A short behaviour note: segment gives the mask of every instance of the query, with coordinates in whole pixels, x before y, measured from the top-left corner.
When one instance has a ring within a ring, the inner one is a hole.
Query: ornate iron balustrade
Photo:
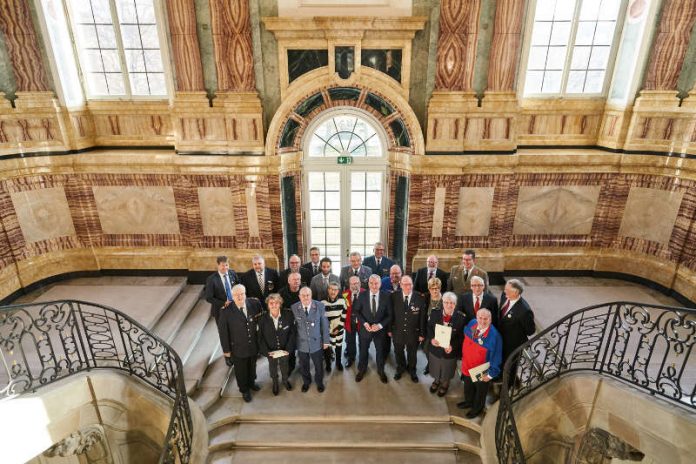
[[[173,399],[174,406],[159,464],[188,463],[191,455],[192,421],[184,382],[182,362],[176,352],[163,341],[126,315],[114,309],[91,303],[73,300],[48,302],[0,307],[0,398],[17,395],[37,389],[80,372],[96,369],[118,369],[138,378]]]
[[[503,382],[496,425],[496,448],[499,462],[518,464],[526,462],[516,425],[513,410],[514,404],[549,381],[571,372],[588,371],[616,378],[651,394],[692,409],[696,409],[696,354],[692,353],[696,340],[696,310],[625,302],[617,302],[583,308],[570,314],[538,334],[511,354],[503,369]]]

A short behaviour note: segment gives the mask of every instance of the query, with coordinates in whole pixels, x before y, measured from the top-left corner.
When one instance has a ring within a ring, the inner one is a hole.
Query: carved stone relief
[[[513,229],[513,234],[520,235],[534,234],[547,235],[590,235],[601,186],[577,186],[567,185],[565,186],[526,186],[520,187],[516,214]]]
[[[180,234],[173,190],[171,187],[147,187],[125,186],[112,187],[101,186],[92,188],[103,232],[107,234]]]
[[[49,188],[17,192],[12,192],[11,197],[15,212],[25,240],[30,243],[65,236],[76,235],[70,211],[65,193],[62,187]]]

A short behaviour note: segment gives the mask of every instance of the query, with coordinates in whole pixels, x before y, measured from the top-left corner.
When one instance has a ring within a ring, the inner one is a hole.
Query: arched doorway
[[[334,273],[339,274],[341,265],[347,265],[349,252],[358,251],[363,255],[370,254],[375,241],[386,241],[386,224],[388,216],[387,174],[388,156],[387,136],[382,126],[370,113],[351,107],[337,107],[323,112],[314,119],[305,132],[302,142],[303,162],[303,191],[304,231],[308,247],[319,246],[323,255],[332,258]]]

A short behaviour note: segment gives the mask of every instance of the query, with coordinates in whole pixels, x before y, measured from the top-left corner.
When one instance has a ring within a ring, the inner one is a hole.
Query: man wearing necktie
[[[381,278],[389,276],[389,269],[395,264],[391,259],[384,255],[385,251],[385,245],[381,242],[376,242],[373,249],[374,254],[364,259],[362,264],[370,268],[374,274],[378,274]]]
[[[302,267],[310,272],[312,278],[320,272],[320,249],[317,247],[311,247],[309,251],[310,255],[310,261],[303,264]]]
[[[352,276],[358,276],[360,280],[361,286],[363,289],[367,289],[368,285],[368,279],[373,272],[371,268],[361,264],[361,256],[359,252],[355,251],[350,253],[349,258],[350,264],[341,268],[340,279],[341,288],[345,290],[349,288],[348,278]]]
[[[360,341],[359,346],[359,354],[358,372],[356,376],[356,382],[361,382],[367,370],[370,344],[374,342],[376,354],[376,364],[380,380],[384,383],[388,382],[384,369],[385,363],[385,348],[386,330],[391,324],[392,313],[389,293],[380,291],[381,281],[379,275],[373,274],[369,279],[369,290],[359,295],[357,301],[353,303],[353,308],[358,320]]]
[[[243,399],[247,402],[251,402],[251,390],[257,391],[261,388],[255,383],[256,375],[256,360],[258,352],[258,345],[257,322],[262,313],[262,307],[258,300],[246,297],[246,288],[239,283],[232,288],[232,302],[221,311],[218,321],[218,327],[223,354],[228,365],[234,365],[235,376],[239,390],[242,394]]]
[[[498,304],[496,298],[491,294],[484,291],[485,283],[481,277],[474,275],[471,279],[471,291],[467,292],[461,296],[458,300],[456,309],[462,312],[466,315],[466,320],[467,324],[472,320],[476,318],[476,314],[480,308],[486,308],[491,312],[492,318],[492,325],[497,327],[498,313]]]
[[[419,269],[414,273],[412,275],[414,286],[414,290],[425,297],[429,292],[428,284],[431,279],[436,277],[443,283],[447,282],[449,275],[444,271],[438,267],[439,261],[436,255],[431,255],[427,257],[426,266]]]
[[[332,266],[331,258],[325,257],[320,260],[320,273],[313,277],[310,286],[314,298],[318,301],[325,300],[328,296],[328,283],[335,282],[340,284],[339,277],[331,272]]]
[[[295,317],[297,338],[296,348],[298,352],[300,371],[303,381],[302,392],[307,392],[312,380],[310,369],[310,359],[314,366],[315,375],[314,379],[321,394],[325,389],[323,378],[323,362],[324,356],[323,351],[330,346],[329,324],[325,312],[324,305],[320,302],[312,299],[312,291],[307,287],[303,287],[300,291],[300,301],[292,306],[292,311]]]
[[[271,293],[279,290],[279,275],[276,269],[266,268],[264,258],[258,254],[252,258],[252,268],[242,275],[241,282],[247,289],[247,296],[257,298],[265,306],[265,297]]]
[[[391,294],[391,304],[393,311],[393,316],[389,334],[393,340],[397,369],[394,379],[399,380],[404,372],[408,373],[415,384],[419,381],[416,372],[416,359],[418,346],[424,339],[426,331],[426,317],[427,313],[424,299],[418,293],[413,291],[413,283],[410,276],[402,276],[399,289]]]
[[[359,329],[357,316],[354,310],[355,303],[360,293],[366,291],[361,288],[359,277],[355,276],[351,276],[348,280],[349,284],[349,288],[343,293],[343,297],[346,301],[347,305],[345,328],[345,337],[346,349],[344,353],[346,360],[346,367],[351,367],[356,358],[357,352],[357,338]]]
[[[232,301],[232,295],[231,290],[239,281],[236,273],[229,268],[229,264],[227,256],[218,256],[216,260],[217,262],[217,272],[213,273],[207,278],[204,290],[205,300],[211,304],[210,311],[210,316],[217,321],[222,310],[228,307]]]
[[[497,328],[503,340],[502,365],[504,365],[507,359],[515,349],[526,342],[529,336],[533,335],[535,331],[534,315],[529,305],[525,299],[521,297],[524,289],[521,282],[516,279],[509,279],[505,285],[503,294],[500,301],[500,309],[498,317],[498,324]],[[512,383],[515,377],[511,375],[509,378]],[[513,364],[513,372],[515,365]]]
[[[473,249],[468,249],[463,252],[461,265],[452,267],[447,286],[448,291],[452,291],[459,296],[471,290],[470,285],[472,276],[479,276],[484,280],[485,286],[485,291],[488,291],[488,277],[487,272],[476,265],[475,262],[476,255]]]

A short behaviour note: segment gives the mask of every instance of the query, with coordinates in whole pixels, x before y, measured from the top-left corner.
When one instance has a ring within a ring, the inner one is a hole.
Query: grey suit
[[[340,275],[340,280],[341,286],[344,290],[349,288],[349,278],[354,275],[354,269],[349,265],[342,267]],[[372,276],[372,269],[367,266],[361,265],[358,271],[358,275],[361,284],[361,288],[366,289],[368,288],[368,281],[371,274]]]
[[[296,346],[298,351],[300,363],[300,370],[303,380],[303,385],[308,386],[311,382],[310,366],[309,363],[311,358],[315,368],[315,381],[318,386],[323,386],[323,345],[330,343],[329,325],[324,306],[320,301],[312,300],[307,314],[301,302],[295,303],[291,308],[294,316],[297,329],[297,342]]]
[[[310,288],[312,291],[312,298],[318,301],[325,300],[328,298],[328,284],[324,284],[323,274],[320,273],[313,277],[310,284]],[[329,283],[334,281],[340,285],[339,277],[334,274],[329,274],[328,279]]]

